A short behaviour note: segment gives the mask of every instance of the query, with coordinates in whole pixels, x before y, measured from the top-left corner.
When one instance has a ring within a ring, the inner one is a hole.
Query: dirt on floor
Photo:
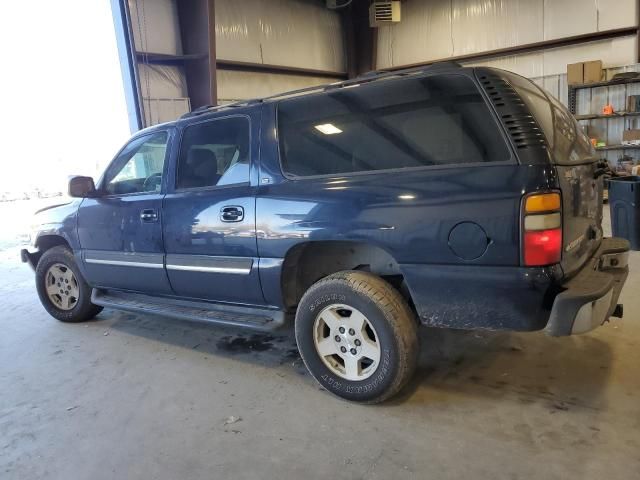
[[[95,320],[84,324],[62,324],[49,317],[37,301],[31,270],[17,261],[18,248],[10,245],[0,253],[0,479],[265,479],[269,478],[342,479],[527,479],[640,479],[640,294],[640,253],[631,253],[631,274],[624,291],[625,316],[589,334],[566,338],[550,338],[541,333],[518,334],[422,329],[420,368],[412,384],[397,398],[380,406],[360,406],[337,399],[319,388],[303,367],[291,331],[259,334],[204,324],[105,310]]]

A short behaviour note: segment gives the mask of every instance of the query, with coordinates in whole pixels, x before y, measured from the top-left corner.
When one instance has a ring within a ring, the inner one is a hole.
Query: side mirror
[[[83,198],[91,196],[96,192],[94,181],[91,177],[79,176],[74,176],[69,179],[68,192],[70,197]]]

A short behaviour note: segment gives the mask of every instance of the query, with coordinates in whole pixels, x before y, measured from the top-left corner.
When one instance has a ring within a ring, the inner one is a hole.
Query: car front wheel
[[[370,273],[358,271],[344,271],[329,276],[319,281],[308,290],[300,301],[295,321],[296,339],[299,351],[309,371],[323,387],[338,396],[348,400],[364,403],[378,403],[396,394],[410,379],[415,369],[418,355],[418,337],[415,316],[401,294],[381,278]]]
[[[79,270],[72,252],[64,246],[56,246],[44,252],[36,267],[36,286],[41,303],[50,315],[63,322],[81,322],[92,318],[98,314],[103,308],[91,303],[91,287],[86,283]]]

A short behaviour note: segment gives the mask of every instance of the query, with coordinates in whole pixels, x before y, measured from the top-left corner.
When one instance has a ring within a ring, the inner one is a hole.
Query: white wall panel
[[[473,53],[540,41],[543,39],[543,5],[542,0],[452,0],[452,28],[454,51],[453,56]]]
[[[524,54],[477,62],[465,62],[465,65],[474,66],[489,66],[509,70],[529,78],[566,74],[566,64],[599,59],[603,59],[604,68],[635,63],[637,45],[635,37],[622,38],[606,40],[574,46],[551,49],[538,53]]]
[[[402,22],[398,25],[378,28],[378,47],[377,68],[383,68],[394,65],[403,65],[452,56],[454,51],[453,47],[450,0],[433,0],[428,2],[410,1],[402,3]]]
[[[218,97],[220,103],[227,103],[233,101],[264,97],[280,93],[312,86],[330,83],[336,80],[320,77],[316,77],[259,73],[218,70],[217,75]]]
[[[597,24],[597,12],[595,0],[544,0],[544,40],[554,39],[583,34],[598,31]],[[619,0],[623,2],[626,0]]]
[[[477,62],[465,62],[464,65],[473,66],[484,66],[505,69],[529,78],[540,77],[544,76],[544,57],[542,53],[531,53],[505,57],[489,60]]]
[[[544,75],[566,73],[566,67],[568,63],[572,63],[599,59],[603,60],[603,64],[605,68],[631,64],[636,62],[636,55],[637,47],[636,38],[632,36],[589,43],[573,46],[547,50],[543,52],[544,58]]]
[[[378,29],[378,68],[409,64],[486,51],[575,35],[631,26],[636,23],[636,0],[405,0],[402,4],[402,22],[393,26]],[[534,54],[521,55],[480,63],[509,69],[530,77],[566,73],[566,64],[585,60],[601,59],[607,67],[635,63],[637,47],[634,36],[557,49]]]
[[[344,45],[339,13],[327,9],[322,2],[315,0],[216,0],[216,55],[221,59],[333,71],[345,71]]]
[[[146,125],[154,125],[175,120],[184,114],[190,111],[190,103],[189,98],[170,99],[162,98],[144,98],[143,103]]]
[[[136,50],[145,52],[169,54],[182,54],[182,49],[175,0],[129,0],[129,7],[131,14],[131,22]]]
[[[595,0],[598,12],[598,29],[602,31],[611,29],[635,26],[637,21],[636,10],[637,1],[631,0]]]
[[[180,67],[170,66],[148,65],[138,63],[141,93],[144,98],[159,98],[172,99],[182,98],[187,96],[187,91],[185,77]]]

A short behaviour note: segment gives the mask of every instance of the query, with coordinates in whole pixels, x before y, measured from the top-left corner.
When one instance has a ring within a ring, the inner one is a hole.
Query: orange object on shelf
[[[592,144],[594,148],[595,147],[597,146],[597,139],[595,138],[590,138],[591,144]]]
[[[604,106],[602,111],[603,115],[613,115],[614,111],[613,106],[610,104],[608,104]]]

